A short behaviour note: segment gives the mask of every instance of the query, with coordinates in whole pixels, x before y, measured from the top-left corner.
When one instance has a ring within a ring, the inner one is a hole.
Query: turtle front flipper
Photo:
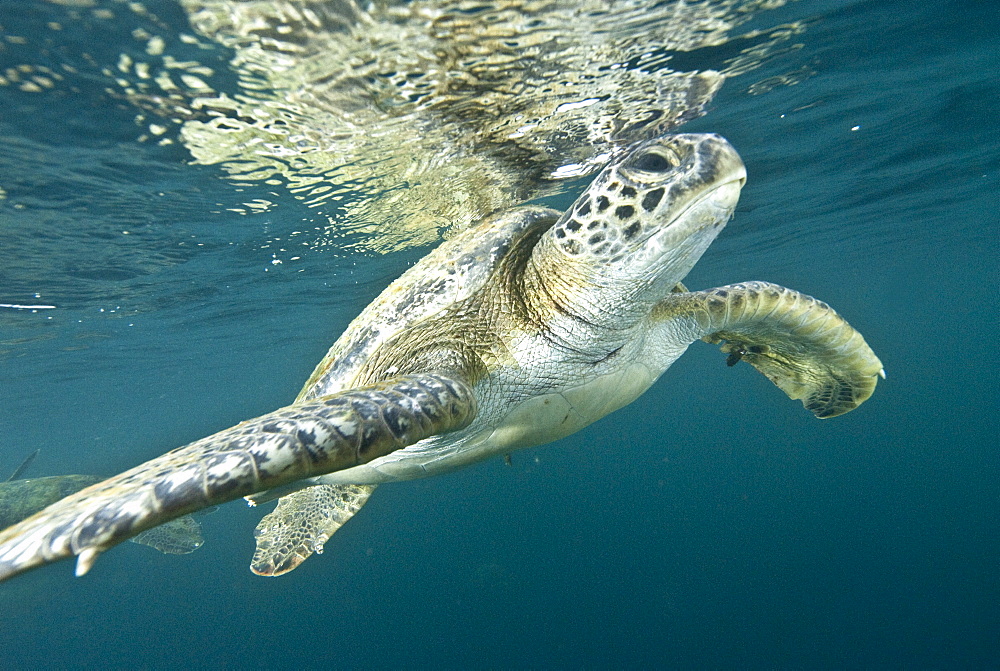
[[[437,434],[465,428],[476,415],[476,399],[466,383],[440,374],[401,375],[383,382],[295,404],[238,425],[175,450],[61,500],[0,533],[0,581],[44,563],[78,555],[76,575],[86,574],[101,552],[141,532],[175,518],[203,508],[306,478],[355,466]]]
[[[251,565],[251,572],[264,576],[278,576],[292,571],[314,553],[322,554],[325,542],[363,506],[377,485],[314,485],[281,497],[275,510],[263,517],[255,530],[256,549]]]
[[[827,304],[793,290],[765,282],[747,282],[703,291],[671,294],[657,304],[652,314],[655,324],[676,333],[678,329],[693,341],[698,338],[721,345],[730,366],[742,360],[750,363],[793,399],[800,399],[806,408],[820,418],[834,417],[852,410],[870,397],[880,376],[885,377],[882,364],[861,335]]]

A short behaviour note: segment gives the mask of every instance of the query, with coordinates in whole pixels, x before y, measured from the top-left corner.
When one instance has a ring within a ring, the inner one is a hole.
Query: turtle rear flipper
[[[200,523],[190,515],[185,515],[142,532],[130,539],[131,542],[151,547],[165,554],[188,554],[196,550],[204,544]]]
[[[275,510],[263,517],[255,530],[256,549],[251,565],[251,572],[264,576],[278,576],[290,572],[314,553],[321,554],[326,541],[363,506],[377,485],[315,485],[281,497]]]
[[[820,418],[829,418],[848,412],[867,400],[874,391],[878,377],[885,377],[882,364],[861,335],[825,303],[790,289],[764,282],[747,282],[703,291],[671,294],[657,304],[652,316],[660,325],[678,319],[670,328],[690,328],[689,337],[720,345],[730,366],[745,360],[770,379],[791,398],[801,400],[806,408]]]
[[[432,436],[466,427],[476,415],[476,400],[468,384],[440,374],[402,375],[383,382],[288,406],[172,451],[117,476],[83,489],[0,533],[0,581],[44,563],[78,555],[77,575],[86,574],[101,552],[146,530],[193,511],[305,478],[355,466]]]

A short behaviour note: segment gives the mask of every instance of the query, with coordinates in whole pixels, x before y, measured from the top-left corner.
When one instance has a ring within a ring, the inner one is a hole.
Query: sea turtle
[[[105,480],[102,476],[76,474],[20,479],[24,472],[38,454],[38,449],[24,461],[6,481],[0,482],[0,528],[5,528],[27,518],[55,502],[86,487]],[[190,515],[184,515],[161,525],[142,532],[130,539],[134,543],[146,545],[166,554],[189,554],[204,544],[200,523]]]
[[[825,303],[766,282],[748,282],[702,291],[687,291],[679,284],[731,217],[746,175],[742,160],[726,140],[715,134],[664,135],[641,143],[603,171],[565,213],[531,205],[501,212],[438,247],[394,282],[356,318],[316,368],[295,403],[184,446],[69,497],[0,534],[0,579],[57,559],[78,555],[76,574],[85,574],[102,551],[141,531],[200,508],[260,492],[305,497],[281,513],[279,529],[259,528],[259,550],[274,559],[262,572],[280,573],[312,551],[310,534],[321,528],[326,513],[333,527],[357,508],[375,484],[448,472],[475,461],[567,436],[639,397],[696,339],[722,343],[731,363],[747,361],[819,417],[831,417],[851,410],[871,396],[883,366],[861,336]]]

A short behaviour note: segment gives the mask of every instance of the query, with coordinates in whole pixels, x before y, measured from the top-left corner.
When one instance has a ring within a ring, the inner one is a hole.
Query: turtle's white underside
[[[538,395],[527,394],[503,416],[492,421],[479,423],[462,431],[430,438],[367,463],[323,476],[301,484],[374,484],[413,479],[450,472],[467,465],[523,448],[547,444],[572,434],[633,401],[645,392],[686,349],[690,339],[671,342],[661,339],[651,343],[647,338],[639,338],[626,348],[640,350],[617,357],[626,365],[605,367],[586,379],[568,379],[555,391]],[[516,386],[517,380],[505,380],[502,384],[508,389]],[[538,342],[534,342],[527,350],[537,355]],[[519,370],[515,368],[502,373],[507,377]]]

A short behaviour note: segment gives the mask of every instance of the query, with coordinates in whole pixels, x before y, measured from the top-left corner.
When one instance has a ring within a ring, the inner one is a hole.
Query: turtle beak
[[[745,165],[733,146],[724,138],[717,134],[685,134],[674,136],[677,142],[688,145],[688,151],[691,156],[689,166],[689,183],[700,182],[710,188],[717,185],[725,185],[733,183],[738,192],[746,182],[747,175]]]

